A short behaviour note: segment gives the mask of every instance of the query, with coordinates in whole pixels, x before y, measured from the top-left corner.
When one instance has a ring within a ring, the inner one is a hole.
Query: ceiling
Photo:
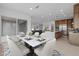
[[[36,24],[46,22],[53,20],[58,20],[68,18],[73,18],[73,7],[74,3],[4,3],[4,4],[0,4],[0,7],[2,5],[3,7],[7,7],[7,8],[15,10],[20,12],[25,13],[31,16],[32,20],[32,23],[38,23]]]

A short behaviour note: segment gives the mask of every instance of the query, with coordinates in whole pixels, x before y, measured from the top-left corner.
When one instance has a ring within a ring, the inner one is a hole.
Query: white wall
[[[11,17],[18,19],[28,20],[27,21],[27,32],[30,32],[31,28],[31,17],[27,15],[27,12],[26,14],[18,11],[6,8],[0,8],[0,16],[4,16]]]

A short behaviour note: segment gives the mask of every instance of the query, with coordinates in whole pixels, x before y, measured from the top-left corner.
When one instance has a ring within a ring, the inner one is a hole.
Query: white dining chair
[[[21,37],[25,37],[25,33],[24,32],[20,32],[17,34]]]
[[[45,39],[52,40],[54,37],[55,39],[55,35],[54,32],[48,31],[46,31],[40,35],[41,37]]]
[[[18,45],[22,45],[20,44],[25,45],[25,43],[15,35],[11,36],[10,35],[10,39],[16,43]]]
[[[47,41],[44,47],[37,48],[33,51],[37,54],[35,55],[42,56],[52,56],[53,55],[53,51],[55,47],[56,39],[51,39],[53,40],[49,40],[48,43]]]
[[[7,39],[10,52],[8,52],[12,55],[10,56],[22,56],[23,55],[20,49],[19,48],[12,40],[8,39]]]
[[[46,39],[45,32],[43,33],[41,33],[40,37]]]
[[[15,36],[11,37],[12,38],[12,42],[13,40],[17,46],[18,46],[21,51],[23,55],[25,55],[29,53],[29,50],[25,45],[23,41],[19,41],[20,39]]]
[[[39,36],[39,32],[35,32],[34,35],[34,36],[38,37]]]
[[[48,41],[51,40],[55,39],[55,38],[54,34],[55,36],[54,32],[48,31],[43,32],[40,36],[42,40],[43,39],[44,39]],[[45,44],[43,44],[38,48],[42,48],[41,47],[43,48]]]

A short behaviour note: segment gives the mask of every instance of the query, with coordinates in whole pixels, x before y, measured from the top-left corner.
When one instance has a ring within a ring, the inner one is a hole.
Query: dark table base
[[[38,55],[34,54],[28,53],[27,56],[36,56]]]
[[[26,42],[25,45],[28,49],[29,47],[30,52],[26,55],[29,56],[38,56],[34,53],[34,49],[31,45],[30,47]]]

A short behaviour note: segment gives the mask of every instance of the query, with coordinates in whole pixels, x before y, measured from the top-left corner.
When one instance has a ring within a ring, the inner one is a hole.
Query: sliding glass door
[[[18,35],[19,32],[24,32],[26,35],[27,29],[27,21],[25,20],[18,19],[9,17],[1,16],[0,23],[0,30],[1,36],[3,36],[10,35],[8,36],[13,35]]]
[[[14,21],[2,20],[2,34],[3,36],[8,35],[15,35],[16,33],[16,21]]]

